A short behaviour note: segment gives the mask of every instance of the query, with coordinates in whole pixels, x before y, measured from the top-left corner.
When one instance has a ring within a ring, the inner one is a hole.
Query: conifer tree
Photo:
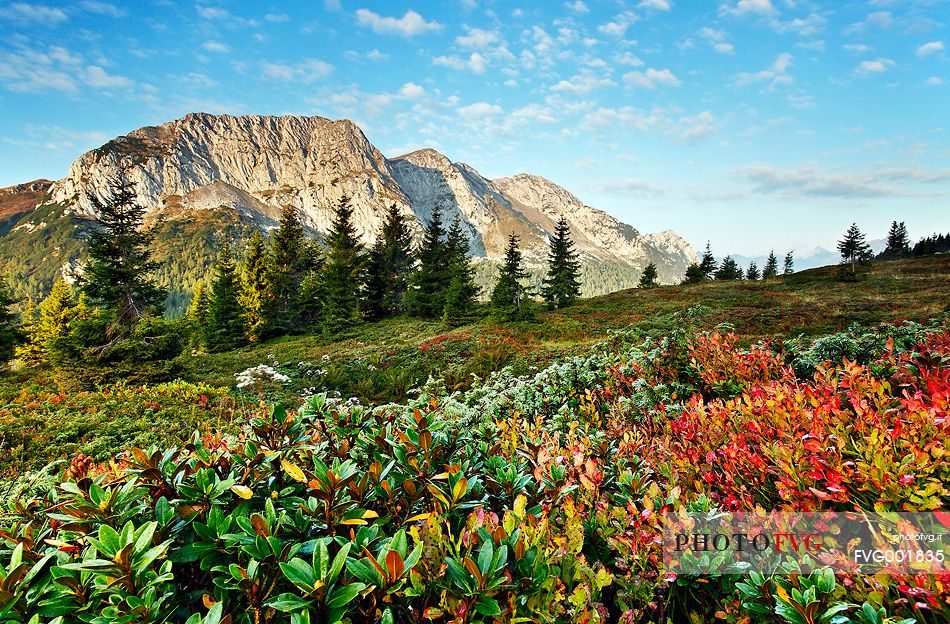
[[[718,264],[711,250],[711,246],[709,242],[707,242],[706,249],[702,257],[699,265],[704,275],[705,279],[712,279],[715,275],[718,268]]]
[[[660,285],[657,280],[658,277],[657,266],[652,262],[645,267],[643,272],[640,277],[638,286],[639,288],[650,289],[655,288]]]
[[[743,276],[742,271],[737,262],[728,255],[720,263],[714,277],[718,280],[741,280]]]
[[[885,250],[879,256],[884,259],[897,259],[909,256],[911,252],[911,248],[908,233],[905,223],[893,221],[888,233]]]
[[[268,256],[266,242],[260,230],[255,229],[248,242],[245,253],[240,264],[240,275],[241,291],[239,297],[239,301],[249,338],[258,339],[265,326],[265,316],[267,299],[269,295],[268,288]]]
[[[745,277],[746,280],[758,280],[760,277],[760,273],[756,263],[753,261],[751,261],[747,269]]]
[[[8,362],[13,358],[16,347],[23,341],[24,337],[17,314],[11,309],[17,301],[7,283],[0,283],[0,363]]]
[[[407,312],[415,317],[436,318],[444,311],[445,295],[450,277],[448,273],[448,251],[444,239],[445,235],[440,208],[437,207],[433,212],[431,219],[424,232],[423,239],[416,254],[419,264],[409,278],[409,288],[405,297],[405,307]]]
[[[498,279],[492,292],[490,300],[493,312],[498,318],[509,321],[521,318],[526,314],[526,299],[528,295],[528,289],[521,283],[528,275],[522,265],[522,256],[519,246],[520,241],[518,236],[512,233],[509,238],[504,261],[501,267]]]
[[[443,322],[452,325],[460,324],[470,317],[479,289],[476,285],[474,269],[468,256],[469,241],[463,230],[460,219],[456,217],[447,235],[446,245],[449,256],[449,282],[445,297],[445,301],[442,317]]]
[[[770,251],[768,258],[762,272],[762,279],[765,280],[777,277],[778,273],[778,261],[774,251]]]
[[[28,326],[28,343],[23,349],[24,359],[30,363],[35,363],[39,361],[49,361],[51,352],[54,348],[56,341],[66,336],[70,330],[70,323],[76,316],[75,303],[71,287],[65,280],[61,279],[54,282],[49,294],[38,307],[37,316]]]
[[[207,306],[207,320],[205,328],[205,343],[208,350],[213,352],[231,350],[246,344],[246,328],[239,300],[241,289],[236,265],[227,242],[223,243],[217,259]]]
[[[94,304],[115,311],[115,323],[109,330],[122,333],[134,325],[146,312],[158,310],[166,295],[148,276],[160,266],[150,259],[151,234],[142,230],[145,210],[137,201],[135,192],[131,183],[113,180],[109,196],[104,201],[93,195],[89,196],[98,216],[98,223],[88,242],[88,261],[83,274],[82,290]]]
[[[193,289],[193,297],[190,305],[186,313],[186,322],[189,333],[189,342],[192,347],[197,348],[206,348],[206,331],[208,324],[208,317],[209,305],[207,291],[203,282],[198,282]]]
[[[278,335],[286,333],[296,328],[296,321],[294,314],[297,307],[301,283],[304,277],[308,256],[308,248],[304,230],[295,208],[288,205],[283,208],[279,226],[271,236],[267,272],[267,284],[268,294],[266,298],[265,311],[266,327],[261,328],[266,335]]]
[[[870,246],[866,243],[865,236],[853,222],[842,240],[838,242],[837,247],[844,263],[850,263],[851,267],[851,273],[855,274],[855,266],[857,262],[864,262],[870,259],[871,255]]]
[[[683,284],[694,284],[703,282],[707,279],[700,264],[698,263],[692,263],[687,268],[683,282]]]
[[[783,271],[783,275],[791,275],[794,271],[794,262],[793,251],[789,251],[784,258]]]
[[[550,308],[560,308],[570,305],[580,296],[580,284],[579,280],[580,264],[570,233],[569,223],[565,217],[561,216],[556,225],[554,236],[549,239],[548,270],[547,275],[544,279],[541,291],[542,296]]]
[[[322,271],[322,298],[321,325],[325,334],[333,335],[362,321],[363,296],[366,262],[363,246],[358,240],[355,227],[352,221],[353,210],[348,197],[344,196],[338,202],[331,228],[326,238],[327,246],[327,255]]]
[[[378,319],[398,314],[403,310],[404,297],[408,286],[407,280],[414,261],[411,248],[411,234],[407,217],[402,214],[394,202],[387,211],[385,222],[368,259],[367,296],[367,314],[370,318]]]

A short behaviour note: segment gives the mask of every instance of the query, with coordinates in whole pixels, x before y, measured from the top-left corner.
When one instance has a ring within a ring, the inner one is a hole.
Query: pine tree
[[[851,273],[855,274],[855,266],[857,262],[864,262],[871,258],[871,251],[869,245],[866,243],[865,236],[853,222],[842,240],[838,243],[837,247],[844,263],[850,263],[851,267]]]
[[[778,273],[778,261],[774,251],[771,251],[768,257],[764,268],[762,272],[762,279],[765,280],[777,277]]]
[[[7,363],[13,358],[16,348],[25,338],[17,315],[11,308],[18,302],[7,283],[0,283],[0,363]]]
[[[734,259],[727,255],[720,264],[715,274],[715,278],[718,280],[741,280],[743,275],[741,269]]]
[[[285,206],[282,212],[280,224],[271,236],[267,272],[267,295],[265,303],[265,326],[261,328],[266,335],[280,335],[296,329],[295,311],[298,305],[300,286],[305,274],[308,257],[308,247],[304,231],[295,208],[291,206]]]
[[[239,297],[239,301],[249,338],[258,339],[265,326],[266,301],[269,295],[268,290],[268,258],[266,242],[260,230],[255,229],[248,242],[244,256],[240,264],[240,273],[241,291]]]
[[[449,256],[449,283],[445,296],[445,302],[442,315],[443,322],[450,325],[458,325],[469,319],[471,315],[479,289],[475,283],[475,272],[468,255],[469,241],[462,228],[461,221],[457,216],[447,234],[446,246]]]
[[[436,208],[424,233],[423,239],[416,254],[419,264],[417,268],[410,276],[408,290],[405,297],[405,307],[407,312],[415,317],[435,318],[443,313],[445,301],[445,294],[450,278],[448,274],[448,250],[444,240],[445,234],[440,210]]]
[[[879,255],[883,259],[897,259],[909,256],[911,253],[911,248],[908,233],[905,223],[893,221],[888,234],[885,250]]]
[[[638,287],[640,288],[651,289],[657,287],[659,284],[657,280],[658,274],[656,265],[651,262],[645,268],[640,277]]]
[[[520,241],[518,236],[512,233],[509,238],[504,261],[501,267],[498,279],[495,285],[490,298],[493,313],[499,318],[509,321],[524,317],[526,311],[525,299],[528,295],[527,288],[521,283],[528,275],[522,265],[522,256],[519,246]]]
[[[683,284],[694,284],[703,282],[707,279],[700,264],[696,263],[692,263],[687,268],[683,282]]]
[[[756,263],[753,261],[751,261],[746,272],[745,279],[750,281],[754,280],[758,280],[760,277],[760,273]]]
[[[189,342],[192,347],[197,348],[207,348],[206,331],[208,323],[208,313],[209,309],[207,292],[203,282],[198,282],[193,289],[193,297],[190,305],[186,313],[186,322],[189,333]]]
[[[711,246],[709,242],[707,242],[706,249],[702,257],[699,265],[704,275],[705,279],[712,279],[715,275],[718,268],[718,264],[711,250]]]
[[[794,271],[794,262],[793,251],[789,251],[784,258],[783,271],[783,275],[791,275]]]
[[[326,238],[327,246],[327,258],[322,270],[322,293],[323,302],[321,316],[321,325],[325,334],[334,335],[347,328],[357,325],[362,319],[363,302],[362,298],[365,281],[366,260],[362,244],[358,240],[352,219],[353,211],[348,197],[344,196],[338,202],[331,228]]]
[[[145,208],[138,204],[132,184],[113,180],[110,194],[104,201],[93,195],[88,196],[98,215],[98,225],[88,240],[88,262],[84,270],[82,289],[93,303],[115,312],[115,324],[109,330],[124,333],[147,312],[157,310],[167,294],[148,277],[160,265],[150,259],[151,234],[142,230]]]
[[[549,239],[548,270],[547,275],[544,279],[541,291],[542,296],[550,308],[560,308],[570,305],[580,296],[580,283],[579,279],[580,267],[577,253],[570,235],[570,227],[566,218],[562,215],[556,224],[554,236]]]
[[[205,329],[205,338],[206,348],[211,352],[231,350],[246,344],[246,328],[239,300],[241,289],[236,265],[228,245],[223,243],[217,259],[207,307],[207,319]]]
[[[367,285],[367,313],[370,318],[378,319],[398,314],[402,311],[406,291],[408,287],[407,278],[412,270],[413,260],[411,245],[411,234],[407,217],[403,215],[394,202],[387,211],[385,222],[374,246],[369,255]]]

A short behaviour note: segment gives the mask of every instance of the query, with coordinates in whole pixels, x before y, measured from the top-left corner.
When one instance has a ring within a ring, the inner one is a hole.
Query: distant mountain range
[[[411,219],[417,236],[438,208],[447,224],[459,217],[469,235],[471,256],[482,261],[482,274],[491,275],[511,232],[519,234],[527,264],[539,272],[545,262],[548,236],[561,216],[566,217],[582,259],[587,296],[634,286],[647,263],[655,262],[662,283],[677,283],[696,256],[690,245],[672,231],[646,234],[583,202],[563,188],[539,176],[524,174],[490,180],[468,165],[453,162],[432,148],[390,158],[383,156],[351,121],[299,116],[234,116],[197,113],[157,126],[141,128],[82,155],[72,164],[66,177],[54,182],[41,180],[0,190],[0,263],[29,294],[43,292],[58,272],[73,270],[82,260],[82,238],[97,215],[88,196],[106,197],[111,179],[131,181],[156,231],[156,254],[163,263],[162,280],[185,296],[210,263],[221,236],[239,241],[256,228],[273,229],[284,206],[295,206],[306,226],[318,236],[329,229],[334,205],[344,194],[351,198],[361,239],[371,245],[381,228],[385,209],[393,203]]]
[[[801,250],[793,250],[794,269],[797,271],[837,264],[842,260],[838,251],[830,251],[821,247],[814,247]],[[750,262],[755,261],[759,269],[762,269],[767,260],[767,255],[757,256],[746,256],[739,254],[731,254],[731,257],[745,269],[749,266]],[[876,239],[868,242],[874,255],[884,250],[886,246],[886,239]],[[776,252],[779,262],[779,270],[781,271],[784,258],[784,252],[780,254]],[[722,257],[717,259],[721,261]]]

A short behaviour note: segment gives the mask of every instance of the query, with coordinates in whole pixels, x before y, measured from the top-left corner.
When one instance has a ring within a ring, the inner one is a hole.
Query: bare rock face
[[[494,180],[486,179],[468,165],[453,162],[434,150],[426,149],[390,159],[383,156],[351,121],[299,116],[234,116],[197,113],[158,126],[139,129],[89,152],[73,163],[67,176],[49,188],[51,198],[79,216],[96,217],[90,196],[105,197],[113,180],[130,180],[151,217],[172,218],[183,211],[231,208],[254,218],[263,228],[274,226],[284,205],[296,207],[304,223],[317,232],[329,230],[335,204],[344,196],[351,198],[357,228],[365,243],[372,243],[381,228],[386,208],[393,203],[415,222],[418,233],[439,208],[447,225],[459,218],[471,236],[471,255],[494,260],[502,257],[509,233],[519,234],[527,262],[540,267],[547,253],[547,238],[562,215],[570,222],[577,247],[586,261],[628,265],[637,275],[648,262],[656,263],[663,281],[677,281],[696,257],[691,247],[672,232],[644,235],[602,211],[588,206],[563,188],[543,178],[525,174]]]

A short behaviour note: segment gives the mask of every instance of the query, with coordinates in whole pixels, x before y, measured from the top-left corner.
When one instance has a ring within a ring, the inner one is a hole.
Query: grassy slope
[[[509,364],[519,373],[564,355],[579,353],[604,338],[606,333],[636,324],[648,332],[663,333],[671,323],[670,315],[700,304],[712,310],[698,322],[705,327],[728,323],[747,344],[760,339],[824,334],[843,329],[854,322],[869,323],[907,319],[921,320],[950,309],[950,256],[933,256],[893,262],[882,262],[863,269],[860,281],[844,282],[837,280],[838,267],[823,267],[764,282],[712,282],[696,285],[663,287],[652,290],[628,290],[582,301],[564,311],[540,311],[536,320],[500,325],[485,319],[461,328],[447,329],[441,324],[401,318],[364,326],[345,339],[333,343],[314,336],[290,337],[230,353],[203,355],[190,354],[182,358],[186,379],[218,385],[232,385],[234,373],[262,363],[277,362],[287,371],[305,371],[294,375],[293,390],[316,386],[373,401],[402,400],[407,389],[433,375],[442,376],[450,388],[467,387],[472,374],[481,375]],[[306,374],[313,369],[325,370],[326,374]],[[330,356],[330,364],[321,361],[324,356]]]

